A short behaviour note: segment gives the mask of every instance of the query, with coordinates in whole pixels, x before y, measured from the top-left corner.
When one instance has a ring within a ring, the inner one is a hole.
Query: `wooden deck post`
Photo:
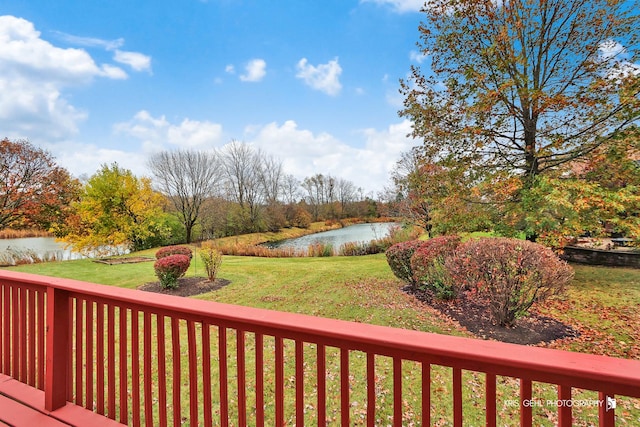
[[[69,323],[71,319],[69,293],[66,291],[47,286],[46,340],[46,359],[44,392],[45,390],[45,410],[53,411],[66,405],[67,400],[68,382],[69,351],[70,345]]]

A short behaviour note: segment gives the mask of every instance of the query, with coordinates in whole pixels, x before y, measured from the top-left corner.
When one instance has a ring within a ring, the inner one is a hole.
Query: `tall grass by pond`
[[[39,253],[34,250],[28,249],[13,248],[9,247],[4,251],[0,253],[0,266],[10,266],[48,262],[58,261],[63,258],[59,252],[53,251],[48,251],[44,253]]]
[[[230,238],[213,241],[216,246],[224,255],[245,256],[251,256],[273,258],[302,257],[356,256],[361,255],[370,255],[384,252],[388,248],[396,243],[417,238],[420,234],[419,230],[409,227],[398,226],[391,227],[387,236],[366,242],[347,242],[336,248],[332,244],[319,242],[311,244],[306,248],[296,248],[288,246],[272,248],[257,244],[249,244]]]
[[[51,234],[43,230],[31,229],[2,229],[0,232],[0,239],[13,239],[33,237],[51,237]]]

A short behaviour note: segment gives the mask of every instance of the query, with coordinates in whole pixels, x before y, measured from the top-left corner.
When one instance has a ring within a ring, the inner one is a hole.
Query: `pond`
[[[33,255],[40,259],[61,260],[81,259],[82,255],[69,249],[65,249],[65,244],[56,241],[56,239],[51,237],[28,237],[30,238],[7,239],[0,239],[0,261],[4,264],[12,264],[11,260]]]
[[[387,236],[392,228],[398,224],[394,222],[387,222],[383,223],[370,223],[353,225],[338,229],[312,234],[292,239],[283,240],[278,242],[265,243],[264,246],[272,248],[282,248],[305,249],[314,244],[319,244],[330,245],[337,249],[343,244],[351,242],[369,242],[373,240],[380,239]]]

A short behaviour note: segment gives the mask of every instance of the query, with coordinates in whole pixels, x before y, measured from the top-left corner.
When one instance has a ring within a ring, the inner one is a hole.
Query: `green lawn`
[[[402,283],[395,279],[388,266],[384,254],[359,257],[285,258],[224,257],[219,277],[230,280],[231,284],[219,290],[194,297],[200,299],[356,321],[440,333],[469,336],[450,322],[442,319],[433,311],[401,291]],[[582,333],[581,338],[553,343],[554,348],[640,359],[640,271],[631,269],[575,266],[576,276],[565,296],[538,308],[542,312],[572,325]],[[85,260],[19,266],[10,269],[39,274],[83,280],[107,285],[134,288],[146,282],[155,281],[152,262],[135,264],[107,265]],[[434,394],[442,396],[441,403],[434,408],[434,415],[445,420],[442,425],[447,425],[450,414],[450,372],[445,368],[434,368],[432,389]],[[411,388],[415,385],[419,388],[419,372],[409,363],[406,367],[406,392],[407,415],[410,419],[413,408],[419,408],[420,394]],[[466,393],[482,395],[483,378],[473,373],[465,373]],[[465,421],[483,424],[483,409],[472,403],[465,403]],[[634,417],[640,416],[640,401],[620,399],[619,412]],[[204,276],[204,270],[197,253],[186,276]],[[596,414],[593,410],[577,408],[573,411],[588,425],[594,421]],[[512,395],[518,386],[511,379],[505,379],[498,385],[504,396]],[[391,372],[386,361],[381,361],[380,381],[390,386]],[[364,360],[356,354],[351,359],[354,376],[363,369]],[[535,424],[554,425],[541,410],[536,413]],[[353,399],[362,399],[362,383],[355,381],[352,392]],[[501,421],[515,416],[513,408],[499,408]],[[379,414],[386,424],[389,415],[383,394]],[[539,389],[538,396],[553,398],[553,390],[536,384]],[[339,403],[332,401],[329,413],[339,414]],[[328,384],[329,390],[337,388],[336,377],[330,377]],[[356,417],[366,408],[362,405],[352,410]],[[154,250],[135,254],[153,256]],[[287,346],[287,354],[292,357],[293,349]],[[309,396],[311,400],[314,392],[310,384]],[[313,424],[313,415],[309,415],[308,423]],[[339,368],[328,365],[329,370]],[[590,393],[584,398],[594,398]],[[184,397],[188,401],[188,389]]]

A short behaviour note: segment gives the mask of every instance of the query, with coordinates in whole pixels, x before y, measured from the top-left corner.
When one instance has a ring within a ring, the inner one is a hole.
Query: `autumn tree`
[[[81,194],[80,201],[75,204],[75,214],[69,216],[66,223],[66,235],[62,239],[73,246],[75,250],[85,253],[99,254],[104,250],[109,251],[123,246],[131,250],[138,250],[148,247],[147,241],[168,230],[164,229],[163,212],[164,197],[152,189],[151,182],[149,178],[137,178],[131,171],[124,169],[114,163],[110,165],[103,165],[99,171],[88,179]]]
[[[148,162],[149,167],[161,192],[165,194],[171,201],[185,228],[187,244],[191,242],[193,228],[200,217],[202,205],[206,200],[214,195],[221,184],[221,166],[217,153],[208,151],[178,150],[160,152],[151,156]]]
[[[76,198],[79,185],[64,168],[58,166],[50,153],[35,146],[25,140],[10,141],[6,138],[0,141],[0,229],[10,226],[15,227],[36,226],[46,230],[50,229],[53,220],[60,219],[69,203]]]
[[[501,208],[511,204],[511,226],[522,229],[524,212],[522,202],[526,192],[536,185],[538,176],[555,174],[562,168],[589,155],[631,129],[640,116],[640,68],[637,64],[640,27],[632,2],[616,0],[508,0],[499,2],[471,0],[432,0],[423,10],[426,19],[420,26],[420,47],[430,62],[430,69],[425,72],[418,67],[411,67],[411,77],[400,82],[405,99],[400,115],[413,121],[412,136],[423,140],[422,151],[426,162],[464,171],[460,175],[474,192],[462,195],[470,201]],[[536,235],[535,229],[529,229],[532,237]]]

